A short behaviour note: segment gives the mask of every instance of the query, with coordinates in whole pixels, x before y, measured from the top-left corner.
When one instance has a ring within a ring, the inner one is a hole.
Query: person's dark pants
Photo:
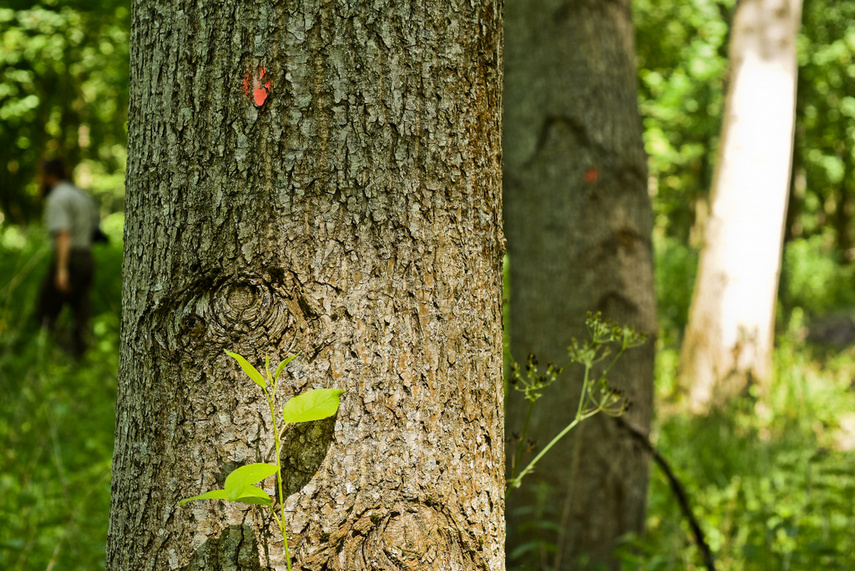
[[[41,285],[39,301],[36,311],[36,319],[41,326],[53,331],[58,317],[64,306],[68,304],[73,314],[72,339],[72,349],[76,356],[82,356],[86,348],[86,329],[91,310],[91,289],[94,271],[93,259],[90,251],[83,249],[72,249],[69,258],[69,279],[70,289],[66,292],[59,291],[56,286],[56,262],[52,263],[49,271]]]

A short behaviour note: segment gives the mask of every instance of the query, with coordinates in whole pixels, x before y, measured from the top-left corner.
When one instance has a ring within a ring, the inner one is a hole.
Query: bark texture
[[[205,500],[177,507],[178,500],[222,485],[226,474],[241,464],[273,460],[272,433],[262,394],[223,351],[235,350],[257,365],[301,353],[286,370],[280,402],[311,387],[344,388],[338,417],[284,432],[287,525],[294,569],[351,571],[363,569],[502,570],[504,556],[501,343],[501,5],[493,1],[339,1],[239,2],[235,0],[138,0],[134,6],[121,363],[107,568],[111,570],[286,569],[281,538],[266,509]]]
[[[637,99],[632,22],[629,1],[516,1],[506,4],[506,41],[504,143],[505,222],[510,258],[511,298],[511,345],[514,358],[523,365],[530,352],[542,363],[565,364],[571,338],[586,339],[584,320],[587,311],[602,311],[605,316],[653,335],[656,327],[652,269],[651,216]],[[522,568],[576,569],[585,567],[584,558],[615,567],[612,552],[620,535],[643,530],[649,462],[643,451],[612,419],[602,416],[584,422],[543,459],[535,471],[508,499],[508,553],[534,540],[557,546],[554,556],[542,549],[531,559],[515,562]],[[652,405],[653,341],[626,353],[612,373],[611,384],[624,390],[634,405],[624,419],[644,434],[648,434]],[[581,370],[570,369],[536,406],[529,434],[542,447],[574,418],[582,380]],[[527,404],[516,392],[508,396],[506,431],[509,443],[507,458],[512,458],[513,432],[521,433]],[[539,512],[529,509],[538,504],[536,490],[543,484],[549,492]],[[544,531],[546,521],[559,525],[561,532]]]
[[[681,381],[689,390],[690,408],[700,414],[741,391],[751,379],[767,383],[771,372],[774,315],[791,168],[797,69],[795,40],[799,25],[801,0],[740,0],[732,24],[730,52],[731,69],[721,141],[711,196],[711,212],[701,253],[699,270],[681,357]]]

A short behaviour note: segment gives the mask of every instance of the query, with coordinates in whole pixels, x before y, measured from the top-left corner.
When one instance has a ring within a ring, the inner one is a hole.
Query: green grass
[[[855,569],[855,361],[855,347],[837,352],[805,344],[805,317],[852,307],[850,268],[839,268],[817,239],[794,242],[785,251],[774,377],[767,388],[752,387],[749,395],[706,417],[690,417],[671,404],[676,398],[676,371],[679,357],[680,315],[687,315],[690,298],[674,290],[687,282],[672,279],[672,275],[689,276],[693,258],[678,242],[657,241],[657,260],[669,260],[657,268],[660,303],[660,338],[657,355],[656,389],[658,417],[654,427],[653,441],[682,481],[714,555],[717,570],[760,570]],[[672,492],[657,467],[652,468],[648,506],[648,529],[644,537],[627,537],[623,551],[626,570],[692,570],[705,568]]]
[[[716,560],[718,570],[851,569],[855,561],[855,469],[854,441],[848,420],[855,410],[855,396],[850,387],[855,369],[855,355],[851,352],[830,359],[783,337],[776,355],[776,377],[767,395],[746,397],[707,417],[691,417],[677,414],[659,418],[657,445],[683,481]],[[672,493],[661,474],[653,473],[649,499],[648,532],[645,538],[628,538],[626,569],[705,569]]]
[[[51,251],[45,238],[37,229],[0,228],[0,323],[0,456],[0,569],[12,571],[33,569],[78,570],[103,569],[109,511],[110,466],[113,438],[119,326],[121,250],[121,218],[112,217],[103,223],[112,243],[95,248],[96,281],[93,293],[92,344],[83,361],[77,363],[60,346],[68,341],[67,319],[61,319],[57,339],[40,332],[32,320],[39,283],[46,271]]]

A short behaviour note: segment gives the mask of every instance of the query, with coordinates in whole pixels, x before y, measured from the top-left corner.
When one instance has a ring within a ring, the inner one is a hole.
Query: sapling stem
[[[278,378],[270,379],[269,368],[266,372],[271,382],[272,389],[268,392],[266,388],[264,390],[268,403],[273,425],[276,466],[278,470],[276,474],[281,515],[277,518],[275,510],[271,510],[280,529],[283,539],[287,570],[291,571],[290,555],[285,524],[285,510],[282,477],[280,452],[281,444],[281,439],[279,430],[277,425],[275,409],[275,396]]]
[[[280,374],[284,368],[296,355],[289,357],[281,362],[271,377],[269,365],[269,357],[265,359],[265,368],[266,378],[240,355],[226,351],[228,355],[234,358],[251,380],[261,388],[267,402],[273,425],[275,456],[276,464],[259,463],[247,465],[238,468],[228,475],[225,481],[224,489],[212,490],[203,494],[180,500],[179,506],[193,500],[214,499],[269,506],[282,535],[287,569],[292,570],[285,523],[285,512],[281,457],[281,435],[277,419],[275,398]],[[334,416],[338,411],[342,389],[311,389],[288,400],[282,410],[282,429],[293,423],[314,421]],[[281,513],[277,514],[270,496],[263,490],[253,485],[274,474],[277,478],[277,489]]]

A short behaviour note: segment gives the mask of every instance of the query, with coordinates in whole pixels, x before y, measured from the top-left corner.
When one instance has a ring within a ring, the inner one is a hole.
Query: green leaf
[[[279,364],[277,368],[273,377],[274,381],[277,380],[282,371],[292,360],[296,358],[300,354],[296,354],[291,356],[287,358]]]
[[[269,495],[261,488],[253,486],[249,486],[244,489],[242,496],[233,501],[250,504],[263,505],[273,505]]]
[[[343,390],[335,389],[313,389],[294,397],[287,402],[283,409],[283,422],[288,423],[304,422],[326,418],[335,415],[340,403],[340,396]]]
[[[238,354],[230,352],[226,350],[225,353],[235,359],[247,375],[257,384],[263,388],[267,388],[267,384],[264,378],[259,371],[248,362],[245,358]]]
[[[188,498],[183,499],[179,501],[179,506],[183,505],[191,501],[205,499],[228,499],[228,496],[225,490],[219,489],[217,490],[213,490],[200,495]]]
[[[251,485],[259,482],[279,471],[279,468],[275,465],[263,463],[257,463],[240,467],[229,474],[226,479],[224,487],[230,501],[236,501],[241,497],[246,495],[246,491]]]

